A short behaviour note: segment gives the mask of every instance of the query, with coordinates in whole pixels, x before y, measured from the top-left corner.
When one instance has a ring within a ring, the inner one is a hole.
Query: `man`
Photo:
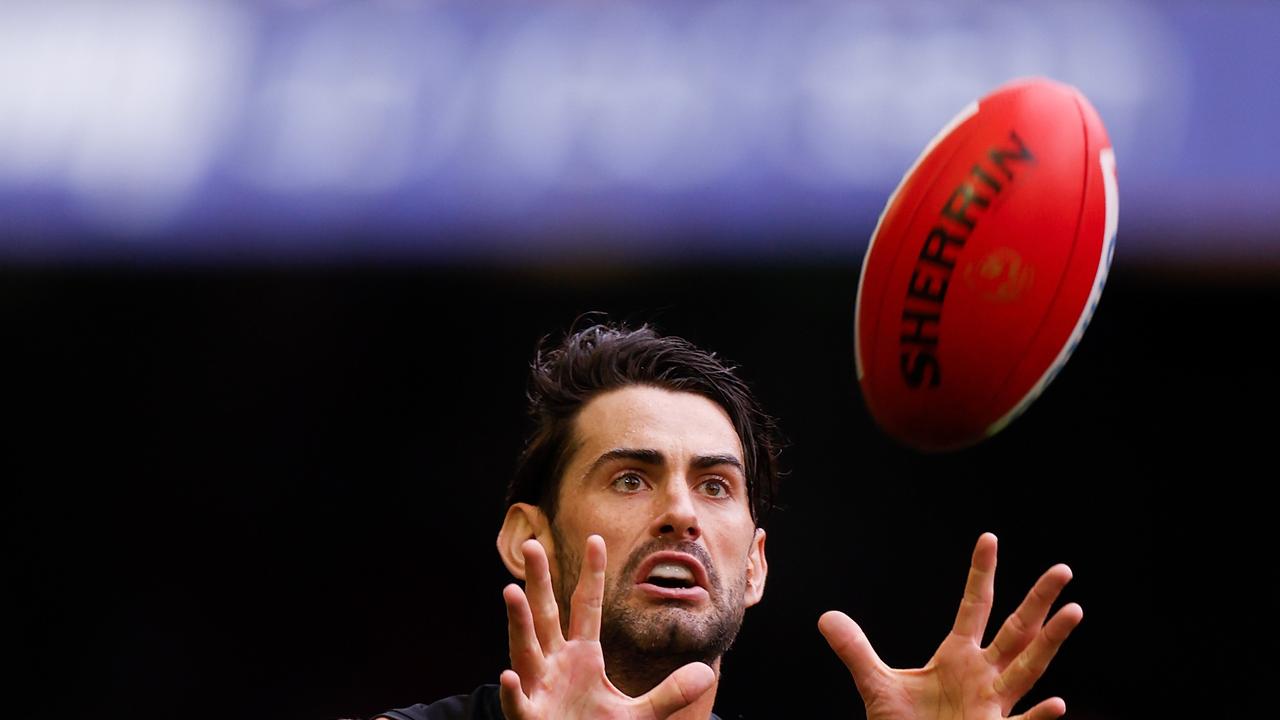
[[[526,583],[505,588],[512,668],[471,695],[385,713],[396,720],[625,718],[707,720],[712,714],[723,656],[737,635],[746,609],[762,599],[768,569],[763,521],[777,489],[777,440],[773,424],[731,367],[680,338],[659,336],[652,329],[597,325],[568,336],[559,347],[534,357],[529,400],[537,424],[508,492],[509,507],[497,540],[497,550],[511,573]],[[1071,574],[1064,564],[1047,571],[987,649],[980,646],[991,604],[996,550],[994,535],[980,537],[963,600],[953,630],[924,669],[896,670],[883,665],[856,624],[842,613],[828,612],[819,621],[819,629],[850,670],[871,719],[1003,718],[1037,679],[1082,615],[1078,605],[1066,605],[1045,625],[1047,612]],[[1019,718],[1049,720],[1065,712],[1064,702],[1053,697]]]

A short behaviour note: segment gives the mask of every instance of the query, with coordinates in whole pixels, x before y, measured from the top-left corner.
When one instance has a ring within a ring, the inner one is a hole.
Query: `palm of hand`
[[[1009,708],[1002,708],[997,695],[990,691],[999,672],[980,657],[980,650],[966,639],[950,634],[924,668],[894,670],[891,676],[897,682],[888,682],[880,692],[872,693],[872,702],[867,711],[869,720],[970,720],[978,718],[1004,718]]]
[[[1041,577],[1016,612],[1005,622],[989,647],[980,647],[993,600],[996,541],[994,535],[984,534],[978,541],[965,594],[953,628],[925,667],[916,669],[893,669],[878,658],[859,626],[841,612],[825,613],[818,626],[852,674],[867,709],[868,720],[996,720],[1007,717],[1012,708],[1041,676],[1058,648],[1082,618],[1082,609],[1073,603],[1064,607],[1045,625],[1048,610],[1072,575],[1065,565],[1054,566]],[[1014,717],[1018,720],[1050,720],[1065,713],[1065,702],[1053,697]]]
[[[614,687],[607,679],[600,642],[581,640],[567,640],[545,663],[542,675],[522,685],[533,707],[542,710],[558,709],[556,713],[538,713],[540,717],[638,718],[630,706],[632,699]]]

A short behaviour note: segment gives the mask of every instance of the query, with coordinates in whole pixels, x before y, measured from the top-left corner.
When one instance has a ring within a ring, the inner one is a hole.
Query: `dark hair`
[[[554,519],[560,481],[573,450],[573,421],[582,407],[599,394],[633,384],[697,394],[712,400],[726,411],[742,443],[749,502],[753,519],[759,526],[774,505],[779,477],[777,458],[781,444],[774,419],[765,414],[745,383],[733,372],[737,369],[680,337],[660,335],[647,324],[635,329],[609,323],[595,325],[567,335],[557,347],[548,349],[546,336],[539,342],[531,368],[528,403],[535,427],[521,455],[507,494],[507,505],[522,502],[537,504]]]

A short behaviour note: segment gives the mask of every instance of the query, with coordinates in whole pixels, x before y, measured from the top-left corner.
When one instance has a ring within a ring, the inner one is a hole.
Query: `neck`
[[[630,662],[622,658],[610,658],[606,652],[607,676],[613,685],[629,696],[638,697],[648,692],[658,685],[676,670],[690,662],[698,661],[700,658],[667,658],[668,662]],[[668,720],[708,720],[712,712],[719,682],[721,658],[716,658],[707,663],[715,673],[715,680],[710,689],[687,707],[669,716]]]

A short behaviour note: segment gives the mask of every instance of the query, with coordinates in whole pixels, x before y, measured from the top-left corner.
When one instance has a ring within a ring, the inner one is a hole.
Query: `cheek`
[[[714,518],[715,527],[726,540],[726,545],[731,545],[740,551],[749,546],[754,539],[756,530],[756,524],[744,507],[726,508]],[[711,530],[710,526],[704,529]]]
[[[755,530],[753,522],[736,529],[731,533],[727,533],[717,549],[717,557],[722,574],[728,578],[739,578],[745,576],[750,560],[750,552],[753,545]]]
[[[565,542],[572,543],[574,547],[584,548],[586,539],[591,534],[600,535],[605,542],[606,558],[606,587],[611,587],[628,560],[628,553],[632,550],[636,537],[643,535],[645,529],[643,509],[639,507],[618,509],[607,507],[607,503],[597,503],[593,508],[578,507],[557,517],[557,523]],[[580,563],[582,557],[580,553],[575,556]]]

